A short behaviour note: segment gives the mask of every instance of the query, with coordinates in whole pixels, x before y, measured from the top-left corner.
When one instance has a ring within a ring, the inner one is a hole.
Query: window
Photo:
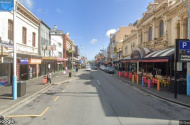
[[[125,50],[125,55],[127,55],[127,51],[128,47],[126,45]]]
[[[32,43],[33,47],[35,47],[36,37],[36,33],[33,32],[32,35]]]
[[[160,23],[160,37],[163,37],[164,33],[164,24],[163,19]]]
[[[176,34],[178,40],[179,38],[180,40],[180,23],[178,23],[177,26],[177,36]]]
[[[143,32],[141,32],[141,43],[143,43]]]
[[[149,41],[152,41],[152,27],[149,28],[149,34],[148,32],[149,37]]]
[[[9,40],[13,40],[13,21],[12,20],[8,20],[8,38]]]
[[[22,42],[23,44],[27,44],[27,30],[24,26],[22,29]]]

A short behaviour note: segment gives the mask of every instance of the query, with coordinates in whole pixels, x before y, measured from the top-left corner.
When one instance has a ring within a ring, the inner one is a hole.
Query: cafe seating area
[[[168,87],[172,86],[169,84],[171,83],[170,81],[170,77],[166,76],[156,75],[154,78],[153,75],[150,73],[143,73],[143,75],[140,71],[140,73],[134,72],[135,73],[123,71],[117,71],[117,73],[118,77],[122,77],[126,79],[128,79],[135,82],[136,83],[142,84],[142,86],[147,87],[148,87],[149,83],[150,85],[150,87],[157,87],[159,83],[159,87]]]

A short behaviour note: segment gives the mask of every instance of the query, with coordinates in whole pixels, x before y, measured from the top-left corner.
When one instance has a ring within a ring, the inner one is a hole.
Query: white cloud
[[[24,6],[30,10],[34,9],[33,8],[33,4],[34,4],[33,0],[19,0]]]
[[[61,13],[62,13],[62,10],[58,8],[57,7],[56,12]]]
[[[97,39],[93,39],[88,43],[94,44],[98,42],[98,40]]]
[[[111,29],[106,32],[106,36],[110,38],[110,34],[114,34],[116,31],[116,29]]]

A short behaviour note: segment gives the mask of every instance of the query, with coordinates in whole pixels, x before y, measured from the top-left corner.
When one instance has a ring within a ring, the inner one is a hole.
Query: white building
[[[25,80],[39,76],[39,71],[40,65],[42,61],[42,57],[38,55],[38,37],[39,19],[23,6],[22,4],[18,3],[16,20],[16,24],[15,33],[16,31],[15,39],[17,51],[17,76],[18,80]],[[6,66],[7,72],[5,73],[1,73],[0,71],[0,76],[7,76],[8,82],[9,83],[10,83],[12,79],[9,75],[12,73],[10,73],[11,69],[10,67],[12,64],[13,44],[13,11],[9,12],[0,12],[0,43],[1,47],[0,48],[1,52],[0,56],[1,58],[0,69],[1,67],[5,68]]]
[[[56,48],[53,52],[53,54],[51,51],[52,57],[56,57],[63,58],[63,31],[57,30],[57,26],[54,26],[53,30],[52,28],[51,31],[51,45],[55,45],[56,47]]]

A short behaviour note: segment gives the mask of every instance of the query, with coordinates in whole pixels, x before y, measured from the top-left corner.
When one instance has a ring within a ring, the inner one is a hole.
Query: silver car
[[[91,67],[89,66],[87,66],[86,69],[86,71],[91,71]]]

